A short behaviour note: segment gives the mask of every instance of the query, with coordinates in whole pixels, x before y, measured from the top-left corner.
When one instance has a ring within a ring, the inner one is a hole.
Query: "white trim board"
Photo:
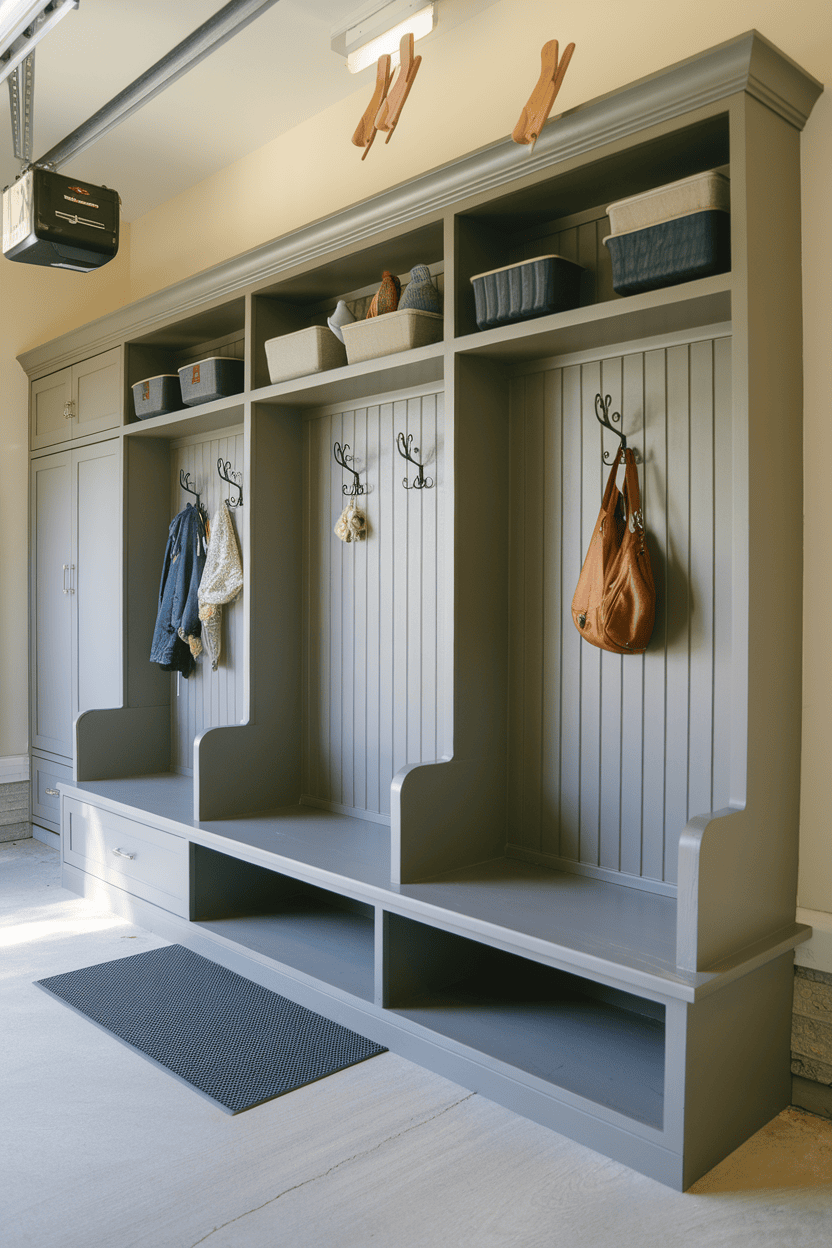
[[[0,784],[24,781],[28,781],[30,777],[29,755],[17,755],[0,757]]]
[[[832,913],[798,908],[797,913],[797,922],[811,925],[813,932],[811,939],[795,949],[795,963],[804,967],[832,974]]]

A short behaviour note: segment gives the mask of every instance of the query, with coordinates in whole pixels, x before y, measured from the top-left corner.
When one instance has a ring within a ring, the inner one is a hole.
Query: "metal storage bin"
[[[611,255],[614,291],[623,295],[639,293],[727,271],[730,267],[730,216],[722,211],[713,210],[678,218],[644,229],[607,237],[604,241]]]
[[[350,364],[415,348],[439,341],[443,331],[443,318],[441,314],[414,309],[403,309],[341,326],[344,337],[348,360]]]
[[[272,384],[347,365],[346,347],[328,327],[314,326],[265,341],[265,347],[270,379]]]
[[[132,385],[132,390],[136,417],[141,420],[160,415],[164,415],[182,408],[182,395],[178,374],[162,374],[140,381]]]
[[[730,211],[730,178],[712,169],[613,203],[607,208],[612,234],[617,235],[644,228],[675,218],[709,210]]]
[[[540,257],[480,274],[470,278],[474,290],[476,322],[480,330],[522,320],[535,318],[571,309],[579,304],[582,266],[557,255]]]
[[[179,369],[179,375],[182,400],[187,405],[196,405],[232,395],[242,391],[244,382],[244,364],[242,360],[225,357],[211,357]]]

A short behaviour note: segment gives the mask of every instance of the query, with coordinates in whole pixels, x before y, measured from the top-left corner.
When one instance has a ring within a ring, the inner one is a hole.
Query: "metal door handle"
[[[74,418],[74,400],[69,399],[65,404],[63,414],[65,419],[70,420]]]
[[[59,790],[52,788],[46,788],[45,793],[50,796],[56,796],[56,797],[60,796]]]
[[[62,591],[66,596],[70,591],[67,585],[67,578],[66,574],[70,567],[71,566],[67,564],[62,565],[63,571],[63,587]]]
[[[119,848],[114,847],[112,852],[117,855],[129,859],[135,859],[136,855],[132,853],[127,852]]]
[[[70,582],[69,593],[74,595],[75,591],[74,584],[74,579],[75,565],[69,564],[70,576]]]

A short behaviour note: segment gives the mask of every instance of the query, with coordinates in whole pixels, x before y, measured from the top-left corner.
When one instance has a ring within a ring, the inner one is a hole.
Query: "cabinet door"
[[[73,571],[73,651],[72,718],[87,709],[121,706],[123,701],[122,662],[121,556],[122,538],[120,474],[121,444],[117,439],[76,449],[72,453]]]
[[[72,387],[72,369],[67,368],[31,383],[31,448],[37,449],[67,441],[72,435],[71,404],[73,396]]]
[[[78,437],[118,427],[122,424],[121,348],[115,348],[72,367],[73,408],[72,437]]]
[[[71,453],[64,451],[33,461],[31,472],[31,504],[33,531],[30,566],[31,586],[31,737],[35,748],[68,757],[72,756],[72,667],[73,597],[71,593],[72,537],[71,505],[72,487]]]

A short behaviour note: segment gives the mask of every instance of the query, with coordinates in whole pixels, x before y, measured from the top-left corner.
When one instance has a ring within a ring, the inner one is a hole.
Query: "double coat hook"
[[[352,485],[343,484],[342,493],[347,496],[357,496],[365,493],[365,488],[360,482],[358,472],[349,466],[355,460],[352,455],[346,453],[350,451],[349,443],[342,446],[339,442],[335,442],[333,450],[335,461],[345,470],[352,473],[354,480]]]
[[[620,413],[613,413],[610,417],[609,410],[612,401],[610,396],[603,397],[599,392],[595,397],[595,416],[600,424],[614,434],[620,440],[620,451],[627,451],[627,438],[620,429],[615,428],[611,422],[620,422],[621,418]],[[604,450],[601,455],[605,464],[613,464],[615,456]],[[634,451],[634,456],[638,463],[638,457]]]
[[[434,484],[434,479],[424,476],[424,466],[413,457],[411,450],[419,455],[419,448],[412,445],[414,435],[408,434],[406,439],[404,433],[398,432],[396,443],[400,455],[416,467],[418,471],[416,476],[411,483],[406,475],[403,481],[404,489],[415,489],[432,488]]]
[[[235,498],[229,498],[227,501],[229,507],[241,507],[243,503],[242,474],[231,470],[230,461],[225,461],[220,457],[217,462],[218,476],[239,491],[239,495]]]
[[[180,468],[180,486],[186,491],[191,493],[195,496],[197,509],[201,505],[199,492],[194,488],[195,482],[191,484],[190,472],[186,472]]]

